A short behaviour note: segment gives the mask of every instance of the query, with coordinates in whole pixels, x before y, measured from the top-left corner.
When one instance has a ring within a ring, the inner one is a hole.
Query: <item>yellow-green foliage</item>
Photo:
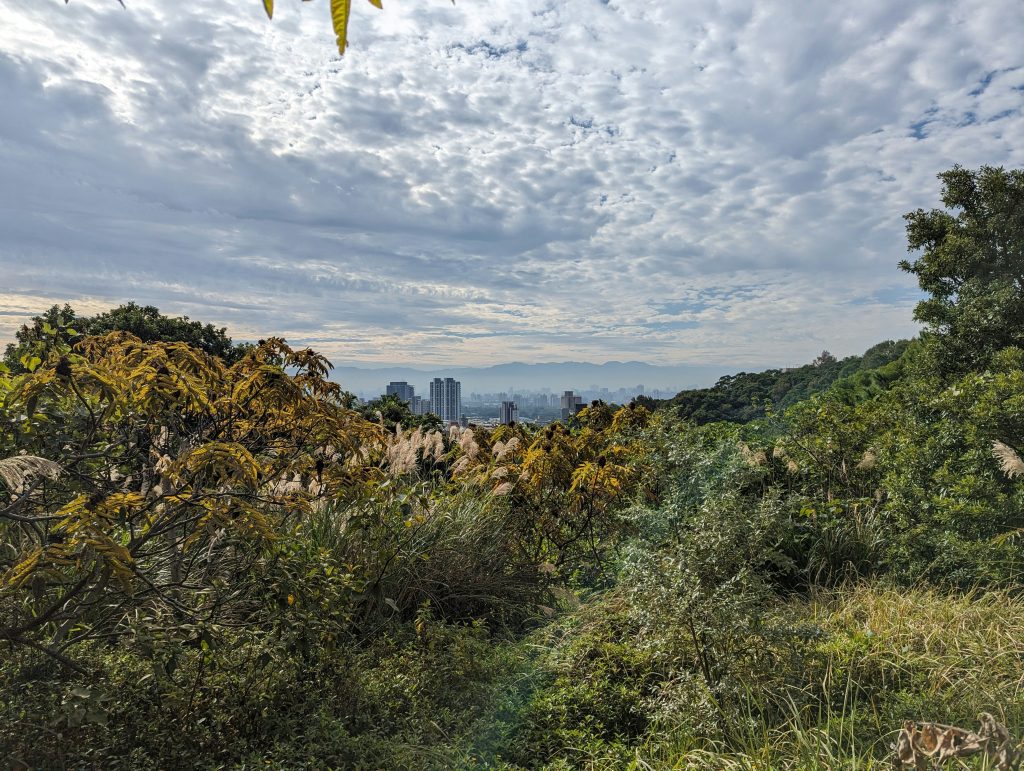
[[[60,475],[37,476],[21,489],[6,489],[0,525],[5,550],[0,557],[0,595],[10,608],[0,632],[6,639],[36,646],[48,638],[47,649],[56,654],[76,641],[108,633],[134,612],[161,608],[209,619],[227,612],[212,564],[240,557],[239,546],[274,539],[284,519],[328,501],[347,499],[373,476],[373,468],[350,460],[380,451],[381,432],[338,403],[339,387],[326,379],[327,362],[311,351],[294,351],[279,339],[265,342],[231,366],[181,343],[144,343],[123,332],[53,350],[28,373],[11,379],[0,403],[0,445],[56,462],[63,470]]]

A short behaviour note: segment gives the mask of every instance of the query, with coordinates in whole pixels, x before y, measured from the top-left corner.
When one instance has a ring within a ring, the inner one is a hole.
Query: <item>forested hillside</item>
[[[912,341],[883,341],[869,349],[861,356],[852,356],[839,360],[826,351],[813,362],[802,367],[787,369],[772,369],[757,373],[742,373],[721,377],[712,388],[682,391],[672,399],[651,405],[669,410],[679,417],[700,424],[718,421],[745,423],[765,416],[767,410],[778,412],[826,390],[839,381],[856,379],[861,382],[870,373],[885,376],[879,370],[901,358]]]
[[[916,313],[927,329],[914,345],[887,343],[851,360],[727,380],[683,410],[593,404],[570,426],[447,429],[404,423],[400,405],[383,403],[380,417],[354,412],[323,358],[274,338],[225,356],[171,336],[148,340],[124,330],[66,331],[71,319],[55,319],[21,342],[18,373],[0,371],[0,692],[0,758],[18,768],[577,768],[854,769],[928,766],[1015,769],[1024,728],[1024,603],[1020,597],[1024,516],[1024,171],[955,168],[942,175],[944,209],[908,214],[909,270],[927,294]],[[749,413],[740,395],[772,401],[772,415]]]

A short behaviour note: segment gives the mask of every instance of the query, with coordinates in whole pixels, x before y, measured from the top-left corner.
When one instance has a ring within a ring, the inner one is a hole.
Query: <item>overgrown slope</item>
[[[123,332],[80,338],[48,333],[31,342],[23,374],[0,373],[0,754],[14,768],[575,768],[872,769],[893,767],[895,740],[908,767],[1015,768],[1024,727],[1024,548],[1024,350],[1017,321],[1024,312],[1023,250],[1015,212],[1024,211],[1024,175],[989,169],[944,174],[947,211],[911,216],[912,241],[925,253],[907,270],[965,285],[970,292],[934,295],[920,317],[938,319],[898,360],[861,370],[763,419],[700,423],[663,411],[592,404],[567,426],[440,430],[406,424],[399,404],[377,423],[350,409],[321,357],[271,338],[229,362],[181,342],[146,342]],[[969,344],[970,358],[950,357]]]
[[[712,388],[683,391],[671,399],[660,403],[658,407],[669,410],[679,417],[700,424],[721,421],[745,423],[765,416],[767,409],[779,412],[814,395],[825,391],[838,382],[856,380],[855,388],[875,390],[886,377],[886,367],[904,355],[911,341],[903,340],[878,343],[860,356],[852,356],[839,360],[825,353],[813,363],[792,369],[772,369],[757,373],[742,373],[721,377]]]

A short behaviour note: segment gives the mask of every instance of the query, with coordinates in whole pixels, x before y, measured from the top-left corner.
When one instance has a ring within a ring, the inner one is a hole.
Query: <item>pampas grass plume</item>
[[[1000,467],[1003,472],[1008,478],[1012,479],[1019,476],[1024,476],[1024,461],[1012,447],[1000,441],[997,440],[992,443],[992,454],[1000,463]]]

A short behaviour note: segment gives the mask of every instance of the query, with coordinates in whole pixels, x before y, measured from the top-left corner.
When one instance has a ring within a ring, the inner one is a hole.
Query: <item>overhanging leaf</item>
[[[333,26],[336,35],[339,53],[343,55],[347,46],[347,29],[349,18],[351,5],[350,0],[331,0],[331,11]]]
[[[274,0],[263,0],[263,4],[268,17],[268,18],[272,19],[274,10]]]

